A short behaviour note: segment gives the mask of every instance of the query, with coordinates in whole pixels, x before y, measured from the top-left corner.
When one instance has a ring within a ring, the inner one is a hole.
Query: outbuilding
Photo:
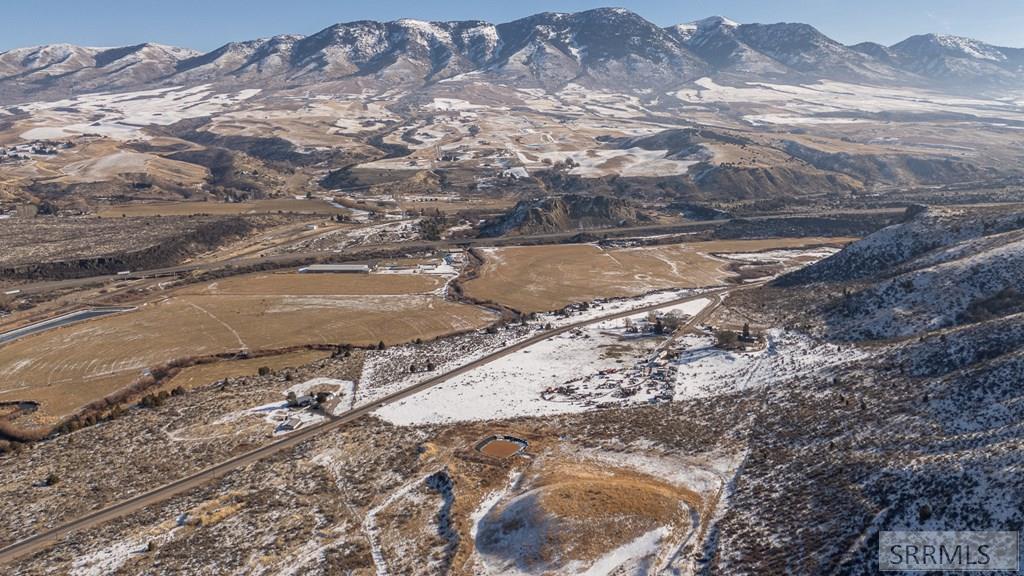
[[[370,273],[370,266],[363,264],[313,264],[299,269],[299,273]]]

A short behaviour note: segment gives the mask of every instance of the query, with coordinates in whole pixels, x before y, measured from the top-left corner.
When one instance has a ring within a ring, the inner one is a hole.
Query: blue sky
[[[913,34],[935,32],[963,35],[1005,46],[1024,47],[1024,0],[659,0],[593,2],[580,0],[552,2],[531,1],[343,0],[13,0],[6,2],[0,15],[0,49],[59,42],[98,46],[126,45],[150,41],[207,50],[231,40],[242,40],[282,33],[310,34],[333,23],[363,19],[389,20],[406,17],[437,20],[478,19],[501,22],[543,11],[574,11],[613,4],[630,9],[660,25],[668,25],[719,14],[741,22],[801,21],[811,24],[841,42],[852,43],[868,40],[891,44]]]

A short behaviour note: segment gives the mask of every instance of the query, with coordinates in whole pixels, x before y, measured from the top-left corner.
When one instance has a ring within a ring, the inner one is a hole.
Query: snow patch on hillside
[[[69,137],[85,134],[97,134],[123,140],[145,137],[140,128],[151,125],[167,126],[186,119],[208,116],[230,110],[260,93],[261,89],[247,89],[229,93],[216,93],[210,84],[188,88],[164,88],[135,92],[89,94],[52,102],[38,102],[18,106],[33,115],[32,121],[36,126],[22,133],[21,137],[28,140]]]

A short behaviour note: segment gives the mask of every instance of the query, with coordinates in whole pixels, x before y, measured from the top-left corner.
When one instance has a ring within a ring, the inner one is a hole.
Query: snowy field
[[[920,90],[876,87],[823,80],[813,84],[793,85],[762,83],[748,83],[743,86],[722,86],[709,78],[701,78],[694,83],[696,87],[677,91],[673,95],[684,103],[693,104],[736,103],[770,105],[778,111],[771,114],[753,114],[743,117],[751,123],[779,123],[792,124],[852,122],[850,118],[834,117],[813,118],[818,114],[854,114],[892,112],[933,113],[953,113],[975,115],[983,117],[1024,120],[1024,111],[1018,102],[958,97]]]
[[[260,89],[248,89],[230,93],[216,93],[210,85],[204,85],[186,89],[166,88],[145,91],[110,94],[89,94],[58,101],[23,104],[17,107],[32,114],[34,127],[22,133],[21,138],[28,140],[50,139],[89,134],[97,134],[120,140],[143,138],[141,128],[148,125],[167,126],[186,119],[209,116],[230,110],[260,93]]]
[[[669,150],[647,150],[639,148],[621,149],[600,149],[592,148],[584,150],[562,150],[537,153],[529,152],[540,161],[532,161],[520,152],[520,160],[534,168],[544,167],[544,161],[559,162],[570,159],[577,165],[570,170],[570,174],[586,177],[601,177],[615,174],[634,177],[658,177],[685,174],[697,161],[668,159]]]
[[[652,113],[642,106],[638,97],[630,95],[591,89],[570,82],[556,94],[564,103],[581,108],[603,117],[620,118],[633,118],[646,116]]]
[[[396,424],[409,425],[439,422],[502,419],[526,415],[542,415],[584,411],[602,405],[619,404],[618,399],[604,397],[583,403],[544,400],[543,392],[562,386],[583,375],[590,377],[606,373],[606,392],[610,395],[621,376],[618,372],[623,366],[622,358],[615,354],[606,354],[606,350],[622,343],[619,336],[605,333],[623,327],[624,320],[612,320],[598,323],[547,339],[410,397],[377,410],[379,416]],[[672,308],[681,313],[694,315],[708,305],[710,300],[700,299]],[[639,320],[646,314],[638,314],[634,319]]]
[[[600,408],[712,396],[771,384],[796,376],[828,371],[834,366],[864,358],[866,354],[850,346],[844,349],[828,344],[819,344],[803,336],[779,330],[769,330],[767,348],[753,352],[730,352],[715,347],[712,336],[686,335],[670,343],[672,356],[661,346],[620,353],[607,353],[630,343],[630,337],[622,332],[623,320],[602,322],[551,338],[376,411],[379,416],[395,424],[404,425],[499,419],[578,412]],[[663,309],[693,316],[711,301],[703,299]],[[642,320],[645,313],[629,319],[635,322]]]
[[[840,251],[840,248],[826,246],[817,248],[805,249],[786,249],[770,250],[758,252],[742,253],[729,253],[715,254],[716,257],[729,260],[753,262],[760,262],[783,263],[797,258],[819,260],[830,257]]]
[[[690,295],[699,294],[702,290],[665,290],[634,298],[621,298],[594,303],[585,309],[569,310],[567,314],[542,314],[525,326],[514,325],[503,328],[492,334],[481,331],[421,345],[395,346],[382,351],[372,351],[367,354],[356,397],[356,405],[363,405],[426,380],[438,374],[450,371],[523,340],[548,326],[555,328],[590,320],[620,312],[666,302]],[[435,371],[410,373],[408,369],[411,364],[419,362],[427,355],[434,359]],[[425,349],[440,348],[428,353]]]

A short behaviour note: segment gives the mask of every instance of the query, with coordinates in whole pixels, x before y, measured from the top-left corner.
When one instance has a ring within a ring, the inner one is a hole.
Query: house
[[[304,423],[301,419],[294,417],[290,417],[283,422],[277,427],[276,432],[282,432],[293,431],[301,427]]]
[[[451,250],[446,253],[443,258],[444,262],[449,265],[453,265],[460,264],[466,261],[466,255],[465,251],[461,250]]]

